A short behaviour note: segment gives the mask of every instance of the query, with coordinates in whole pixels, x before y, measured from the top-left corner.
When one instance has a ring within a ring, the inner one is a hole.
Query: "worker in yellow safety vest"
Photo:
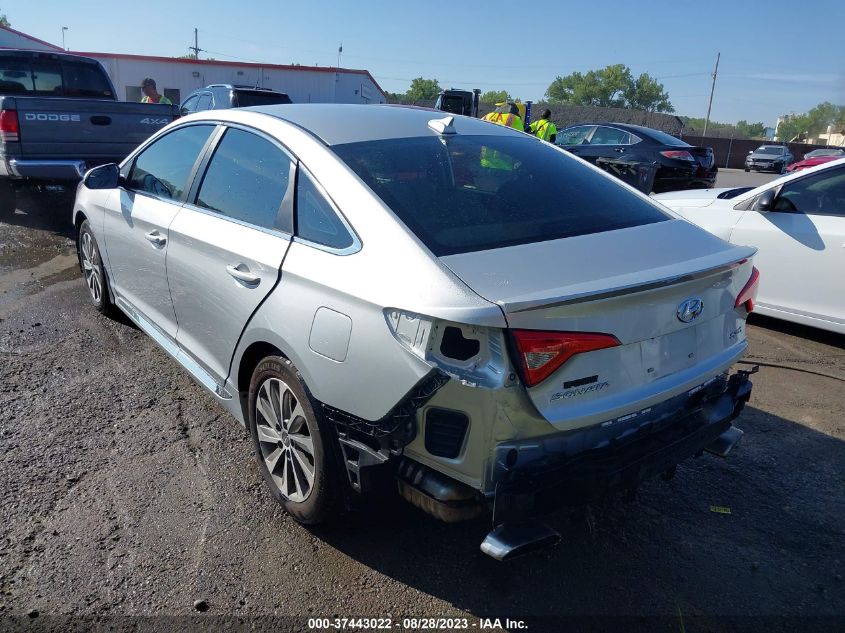
[[[524,124],[518,104],[511,102],[497,104],[496,110],[484,116],[481,120],[508,127],[524,132]],[[511,157],[499,151],[483,146],[481,150],[480,162],[481,166],[487,169],[510,171],[514,170],[514,162]]]
[[[557,128],[555,124],[550,121],[551,111],[546,109],[539,120],[532,122],[529,127],[530,133],[542,140],[554,143],[556,139]]]
[[[516,129],[520,131],[524,131],[524,124],[519,107],[516,103],[510,102],[497,104],[496,110],[484,116],[482,120],[491,122]]]

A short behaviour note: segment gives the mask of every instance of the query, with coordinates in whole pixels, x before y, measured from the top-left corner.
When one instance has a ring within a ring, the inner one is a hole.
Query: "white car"
[[[653,196],[657,200],[691,222],[736,245],[750,245],[759,248],[754,262],[761,275],[755,309],[758,313],[845,334],[845,196],[845,158],[778,179],[755,189],[715,189],[672,192]]]

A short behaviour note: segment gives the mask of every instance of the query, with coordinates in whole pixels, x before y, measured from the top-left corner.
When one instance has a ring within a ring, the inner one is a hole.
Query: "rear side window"
[[[339,145],[332,148],[407,226],[438,256],[477,251],[627,228],[670,219],[657,206],[631,192],[612,178],[596,172],[559,149],[526,136],[456,136],[450,137],[432,137],[392,139]]]
[[[199,97],[196,107],[196,111],[204,111],[212,108],[213,102],[211,93],[202,93]]]
[[[628,144],[629,133],[615,128],[600,126],[598,126],[590,142],[591,145],[609,145]]]
[[[177,129],[160,138],[147,147],[135,160],[128,179],[127,188],[170,200],[180,200],[188,185],[188,179],[199,155],[214,128],[210,125],[194,125]]]
[[[227,131],[217,147],[200,186],[196,204],[231,218],[263,228],[289,231],[289,205],[287,214],[283,208],[283,202],[290,186],[291,160],[278,146],[254,133],[232,128]]]
[[[291,100],[287,94],[279,93],[236,91],[233,100],[233,107],[245,107],[284,104],[290,104]]]
[[[309,241],[335,249],[344,249],[353,245],[354,239],[330,203],[309,175],[302,169],[298,178],[298,184],[296,210],[296,236]]]

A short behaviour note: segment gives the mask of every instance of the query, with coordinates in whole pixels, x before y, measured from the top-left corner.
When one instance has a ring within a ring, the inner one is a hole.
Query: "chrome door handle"
[[[145,234],[144,237],[150,242],[154,245],[160,247],[165,245],[168,239],[156,230],[153,231]]]
[[[241,265],[246,268],[244,264],[238,264],[237,266],[227,265],[226,269],[229,275],[238,280],[247,284],[252,284],[257,285],[260,281],[260,277],[246,270],[240,270]]]

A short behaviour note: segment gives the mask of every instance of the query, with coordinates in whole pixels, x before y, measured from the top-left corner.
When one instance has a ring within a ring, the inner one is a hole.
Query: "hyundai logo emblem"
[[[690,323],[697,319],[703,311],[704,305],[701,299],[697,298],[690,298],[679,304],[676,314],[679,320],[685,323]]]

